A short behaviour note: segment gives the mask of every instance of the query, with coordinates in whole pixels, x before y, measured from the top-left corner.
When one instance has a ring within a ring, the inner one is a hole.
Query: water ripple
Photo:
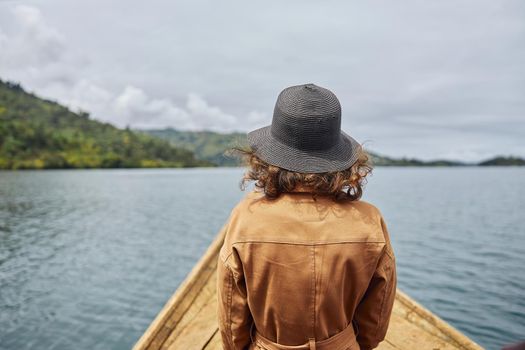
[[[243,193],[237,189],[242,169],[212,169],[44,171],[0,172],[0,338],[5,349],[128,349],[132,346],[203,253]],[[488,349],[498,349],[504,344],[519,340],[525,332],[525,275],[525,251],[523,222],[525,209],[525,168],[451,168],[431,169],[409,168],[377,168],[367,185],[364,198],[380,208],[387,222],[398,262],[399,286],[418,301]],[[485,189],[498,184],[496,200],[493,192]]]

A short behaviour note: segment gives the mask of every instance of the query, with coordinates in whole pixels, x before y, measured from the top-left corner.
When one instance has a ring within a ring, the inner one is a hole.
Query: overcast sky
[[[151,128],[172,127],[185,130],[246,131],[270,124],[276,96],[286,86],[312,82],[332,90],[340,99],[343,110],[343,129],[371,150],[390,156],[408,156],[426,159],[443,158],[475,161],[499,154],[525,156],[525,1],[486,0],[416,1],[310,1],[304,0],[268,1],[109,1],[105,0],[73,1],[69,0],[13,1],[0,0],[0,78],[19,82],[28,90],[78,109],[88,110],[94,118],[110,122],[120,127]]]

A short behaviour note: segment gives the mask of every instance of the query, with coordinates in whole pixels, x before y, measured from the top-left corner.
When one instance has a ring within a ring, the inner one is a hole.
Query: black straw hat
[[[341,107],[338,99],[330,90],[311,84],[305,84],[285,88],[278,96],[274,110],[272,124],[249,132],[247,136],[248,142],[257,156],[267,163],[289,170],[304,173],[319,173],[344,170],[352,166],[357,159],[361,147],[360,143],[341,130]]]

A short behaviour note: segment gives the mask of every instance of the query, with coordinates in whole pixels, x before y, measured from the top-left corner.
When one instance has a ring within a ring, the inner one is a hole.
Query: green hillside
[[[511,157],[513,156],[507,157],[500,156],[498,157],[492,158],[479,163],[480,166],[525,166],[525,159],[516,157]]]
[[[446,160],[437,160],[425,161],[417,159],[411,158],[399,158],[399,159],[383,156],[373,153],[371,153],[372,160],[374,165],[379,166],[434,166],[464,166],[469,164],[461,162]]]
[[[142,130],[146,133],[163,139],[170,142],[174,146],[184,148],[194,152],[199,159],[209,161],[220,166],[238,166],[238,160],[233,157],[229,157],[224,154],[225,150],[236,145],[244,145],[246,142],[246,134],[237,132],[224,134],[210,131],[184,131],[171,128],[156,130]]]
[[[42,99],[25,91],[20,85],[0,80],[0,169],[82,168],[120,168],[143,167],[176,167],[213,166],[209,162],[196,159],[191,151],[175,147],[168,142],[142,133],[119,129],[109,124],[91,120],[86,112],[75,113],[55,102]]]
[[[84,112],[76,113],[53,101],[45,100],[25,91],[19,84],[0,81],[0,169],[86,168],[176,167],[215,166],[239,166],[237,158],[225,155],[227,148],[246,144],[246,134],[238,132],[234,133],[220,133],[209,131],[184,131],[171,128],[159,130],[122,130],[111,125],[90,119],[89,114]],[[444,160],[425,161],[405,158],[397,159],[370,152],[374,166],[451,166],[474,165],[525,165],[525,160],[521,158],[500,156],[475,164]]]
[[[234,166],[238,165],[238,161],[232,157],[228,157],[224,155],[225,150],[233,145],[242,145],[246,144],[246,133],[220,133],[208,131],[184,131],[171,128],[157,130],[142,130],[146,133],[166,140],[170,142],[175,146],[185,148],[194,152],[197,158],[209,161],[221,166]],[[464,163],[444,160],[428,161],[423,161],[415,159],[396,159],[379,155],[373,152],[369,152],[375,166],[448,166],[465,165]]]

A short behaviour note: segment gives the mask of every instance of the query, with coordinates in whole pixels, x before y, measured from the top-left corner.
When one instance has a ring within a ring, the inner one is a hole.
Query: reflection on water
[[[211,169],[47,171],[0,172],[0,349],[129,349],[138,338],[205,250],[237,201],[244,195],[237,187],[243,169]],[[399,286],[424,305],[489,349],[520,338],[525,328],[524,274],[525,258],[523,219],[525,206],[525,168],[377,168],[368,183],[364,199],[378,205],[387,221],[398,260]]]

